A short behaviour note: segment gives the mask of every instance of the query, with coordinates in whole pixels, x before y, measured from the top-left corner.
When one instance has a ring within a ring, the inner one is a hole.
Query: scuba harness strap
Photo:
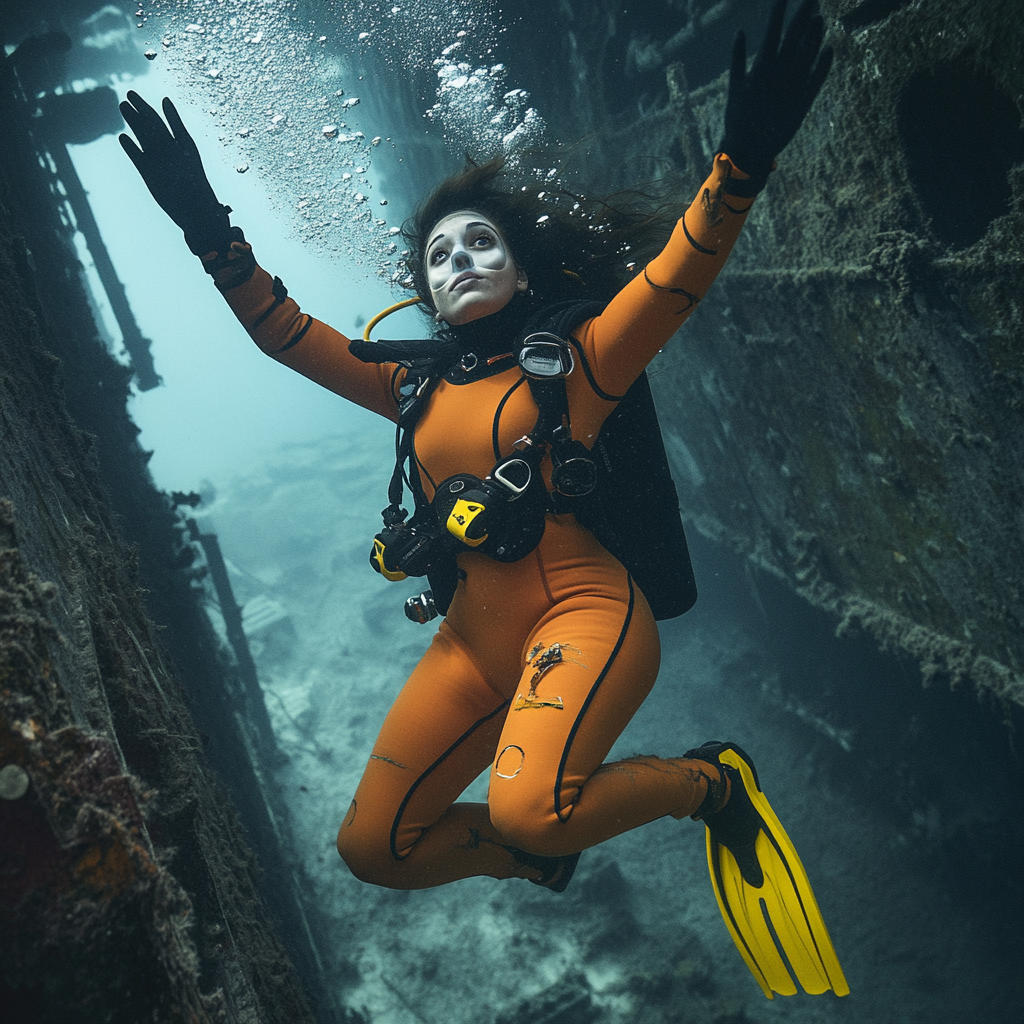
[[[618,403],[606,419],[591,450],[572,438],[564,379],[528,380],[542,419],[551,422],[556,414],[547,408],[563,410],[566,434],[554,436],[551,445],[553,490],[549,497],[552,512],[571,512],[629,571],[649,602],[656,621],[677,617],[690,609],[696,601],[697,591],[676,492],[646,371],[635,380],[624,396],[606,394],[594,378],[582,348],[571,332],[604,309],[602,304],[576,301],[558,304],[541,311],[542,322],[529,324],[523,344],[530,342],[530,329],[543,330],[570,343],[593,391],[605,400]]]
[[[601,303],[573,301],[545,307],[525,325],[514,351],[539,411],[533,430],[482,479],[461,473],[438,484],[432,503],[427,500],[416,462],[413,439],[415,427],[435,388],[459,358],[458,346],[448,340],[350,342],[350,351],[365,362],[395,362],[407,372],[397,394],[396,463],[388,489],[389,506],[382,512],[384,528],[375,538],[369,562],[389,580],[428,575],[436,610],[445,614],[458,582],[457,552],[469,546],[499,561],[517,561],[533,550],[543,537],[546,512],[571,513],[627,568],[647,598],[656,619],[674,618],[688,610],[696,600],[696,589],[675,490],[646,373],[642,373],[624,396],[609,395],[600,390],[572,331],[604,309]],[[592,452],[572,436],[565,378],[578,360],[599,397],[618,403],[603,425]],[[421,622],[434,616],[420,612],[431,603],[429,593],[407,601],[407,615]],[[552,456],[551,492],[547,491],[540,466],[546,453]],[[410,519],[402,504],[405,483],[413,494],[415,511]]]

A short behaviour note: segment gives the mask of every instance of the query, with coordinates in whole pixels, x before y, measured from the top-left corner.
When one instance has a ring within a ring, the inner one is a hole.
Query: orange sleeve
[[[392,388],[396,363],[366,364],[349,353],[349,339],[329,326],[302,312],[283,284],[256,264],[249,243],[236,241],[225,258],[205,259],[208,269],[236,317],[262,351],[324,387],[359,405],[394,421],[398,418],[397,404]]]
[[[725,154],[716,155],[713,169],[694,200],[676,226],[664,250],[614,297],[602,314],[582,326],[577,334],[599,387],[609,394],[623,396],[633,381],[682,324],[708,290],[727,259],[754,200],[729,196],[729,179],[745,180],[746,176],[735,168]]]

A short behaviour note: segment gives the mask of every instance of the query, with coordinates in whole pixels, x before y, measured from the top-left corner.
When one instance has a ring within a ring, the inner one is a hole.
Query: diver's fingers
[[[175,106],[169,97],[165,97],[162,103],[163,112],[175,140],[180,143],[191,144],[190,148],[195,149],[194,141],[185,126]]]
[[[136,135],[141,138],[140,131],[141,120],[139,112],[127,99],[119,104],[119,110],[124,120]],[[145,133],[143,128],[142,134]]]
[[[820,47],[824,34],[824,22],[820,15],[816,13],[814,0],[807,0],[799,9],[793,19],[782,42],[779,58],[780,65],[794,74],[806,74],[815,58]]]
[[[142,114],[156,115],[156,112],[140,94],[133,90],[129,90],[126,94],[127,98],[126,102],[130,103],[130,105]]]
[[[144,153],[127,134],[121,133],[118,138],[122,148],[126,154],[132,161],[139,173],[143,175],[143,167]]]
[[[734,39],[730,72],[730,85],[742,83],[746,75],[746,56],[745,35],[742,30],[738,30]]]
[[[136,92],[129,91],[125,102],[121,103],[119,107],[123,117],[144,148],[158,144],[163,139],[168,137],[169,133],[159,114]]]
[[[784,23],[787,0],[777,0],[772,10],[763,40],[755,61],[759,65],[763,62],[774,58],[777,53]]]

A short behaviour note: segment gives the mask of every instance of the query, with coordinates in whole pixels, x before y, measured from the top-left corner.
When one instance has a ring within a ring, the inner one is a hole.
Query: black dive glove
[[[746,66],[746,49],[744,32],[737,32],[733,48],[725,121],[725,133],[718,150],[727,154],[737,168],[750,176],[750,182],[730,181],[730,194],[755,195],[764,187],[776,157],[792,139],[810,108],[830,69],[833,53],[830,47],[821,48],[825,27],[814,0],[804,0],[783,37],[782,32],[787,0],[776,0],[761,47],[749,71]]]
[[[230,208],[219,203],[206,176],[198,150],[170,99],[165,97],[162,104],[167,126],[152,107],[134,91],[128,91],[127,100],[120,104],[121,114],[141,144],[141,149],[126,133],[119,136],[120,145],[131,159],[157,203],[183,231],[190,250],[198,257],[212,252],[225,252],[233,239],[229,219]]]

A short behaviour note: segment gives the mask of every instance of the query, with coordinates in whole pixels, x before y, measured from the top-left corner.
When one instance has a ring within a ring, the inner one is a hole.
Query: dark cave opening
[[[943,243],[958,249],[968,247],[981,239],[994,219],[1007,213],[1013,193],[1007,176],[1012,166],[1024,160],[1024,136],[1019,109],[989,73],[962,61],[944,64],[911,76],[898,106],[898,129],[913,187],[931,221],[933,231]]]

